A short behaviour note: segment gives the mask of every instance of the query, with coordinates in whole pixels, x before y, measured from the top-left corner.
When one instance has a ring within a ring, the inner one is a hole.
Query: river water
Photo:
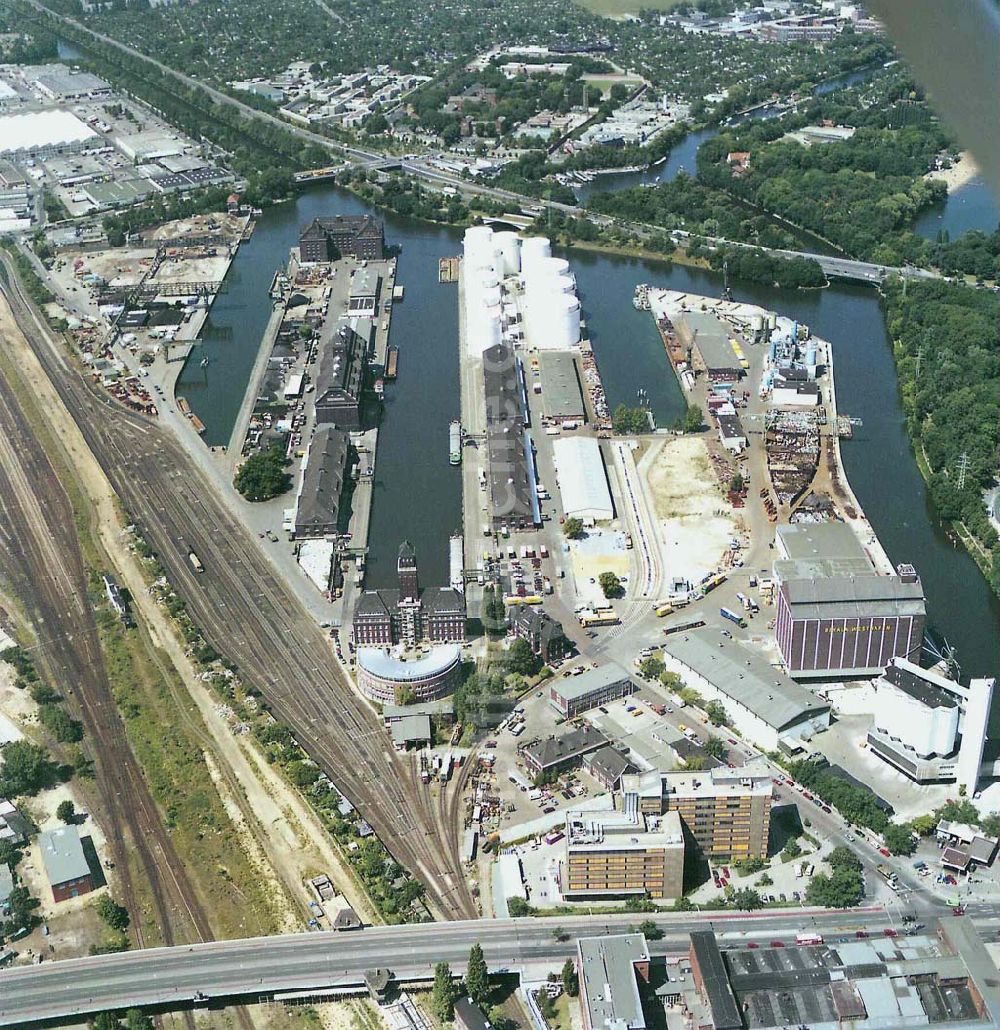
[[[930,622],[955,648],[966,676],[1000,671],[1000,605],[965,552],[952,546],[930,517],[925,490],[906,437],[892,357],[877,294],[867,287],[838,284],[821,291],[796,291],[736,283],[737,299],[773,308],[810,325],[815,333],[834,342],[839,403],[844,411],[864,420],[853,441],[844,444],[844,461],[851,484],[891,558],[916,564],[927,589]],[[415,545],[425,583],[447,580],[447,538],[460,524],[460,474],[448,461],[448,423],[459,414],[456,286],[437,283],[437,258],[460,253],[461,232],[374,212],[385,221],[387,242],[401,247],[397,281],[406,288],[405,300],[393,309],[391,342],[401,348],[399,380],[388,385],[380,436],[370,544],[370,584],[378,586],[392,583],[396,548],[405,537]],[[315,215],[366,211],[361,201],[331,186],[321,186],[264,212],[250,241],[242,246],[209,319],[204,343],[183,373],[180,388],[206,426],[205,443],[227,443],[271,307],[267,290],[276,267],[283,264],[301,226]],[[635,402],[637,388],[645,387],[659,425],[670,424],[683,409],[684,402],[649,314],[635,311],[631,298],[638,282],[717,296],[720,277],[707,271],[575,249],[570,256],[610,405]],[[204,371],[198,364],[203,353],[211,362]]]

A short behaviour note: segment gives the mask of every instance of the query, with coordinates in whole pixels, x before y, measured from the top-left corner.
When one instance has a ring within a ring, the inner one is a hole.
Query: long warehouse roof
[[[599,520],[611,520],[615,515],[603,459],[598,442],[594,437],[560,437],[554,441],[553,452],[563,509],[566,516],[589,517]]]
[[[80,142],[96,137],[97,133],[69,111],[46,110],[0,117],[0,152],[16,152]]]
[[[801,722],[804,718],[828,711],[829,707],[806,688],[799,685],[751,651],[730,639],[719,630],[706,627],[672,637],[663,646],[663,650],[691,669],[746,709],[778,731]]]

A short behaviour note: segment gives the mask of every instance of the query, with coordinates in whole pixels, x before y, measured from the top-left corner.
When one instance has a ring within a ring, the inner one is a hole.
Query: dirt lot
[[[659,522],[663,565],[669,578],[680,577],[695,583],[716,568],[736,529],[735,519],[719,492],[716,478],[711,467],[705,441],[697,437],[674,437],[651,447],[640,461],[640,469],[650,506]]]

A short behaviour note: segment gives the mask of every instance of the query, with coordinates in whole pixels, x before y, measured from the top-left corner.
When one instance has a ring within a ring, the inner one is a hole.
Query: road
[[[454,974],[463,973],[472,943],[480,943],[491,972],[557,968],[576,952],[576,938],[626,930],[642,918],[652,918],[665,935],[649,944],[654,955],[686,953],[693,926],[714,929],[724,945],[738,946],[751,941],[766,948],[772,940],[792,945],[796,933],[804,928],[821,934],[829,941],[854,938],[858,930],[874,934],[901,924],[883,910],[868,909],[849,912],[814,912],[776,910],[754,913],[682,913],[649,917],[632,914],[491,921],[485,934],[482,920],[372,928],[350,933],[320,932],[233,941],[76,959],[0,972],[0,1026],[26,1026],[39,1020],[70,1021],[99,1010],[155,1005],[176,1009],[200,999],[217,1005],[231,999],[269,997],[282,992],[359,987],[367,970],[388,967],[399,981],[430,981],[436,961],[448,961]],[[999,909],[991,908],[972,914],[981,932],[995,933]]]
[[[365,817],[394,857],[424,884],[431,906],[444,918],[470,917],[477,914],[460,862],[453,830],[411,769],[399,760],[373,711],[360,699],[333,656],[329,641],[293,595],[255,541],[215,493],[215,489],[169,432],[123,408],[83,376],[59,339],[54,337],[21,290],[9,259],[1,257],[9,282],[3,289],[31,346],[128,512],[141,529],[207,640],[234,663],[246,681],[259,689],[274,717],[288,725],[305,750]],[[206,571],[197,575],[187,556],[194,550]]]

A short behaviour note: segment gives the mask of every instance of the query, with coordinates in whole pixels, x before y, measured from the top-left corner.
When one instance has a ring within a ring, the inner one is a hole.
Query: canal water
[[[877,294],[869,288],[838,284],[822,291],[796,291],[736,283],[736,298],[772,308],[805,323],[835,345],[838,398],[843,411],[864,420],[853,441],[844,444],[844,461],[851,484],[892,560],[915,563],[927,588],[930,624],[953,645],[966,676],[1000,672],[1000,606],[969,556],[952,545],[930,516],[925,489],[906,437],[890,346]],[[459,414],[456,286],[437,283],[437,260],[460,253],[461,233],[376,212],[385,221],[387,242],[401,247],[397,280],[407,290],[404,302],[394,307],[390,341],[401,348],[399,380],[388,385],[380,435],[371,537],[369,584],[378,586],[392,583],[397,546],[404,537],[416,546],[424,583],[447,582],[448,536],[460,526],[460,473],[448,463],[448,423]],[[274,270],[283,264],[301,226],[315,215],[366,211],[360,200],[326,185],[264,212],[250,241],[242,246],[212,311],[205,342],[188,364],[179,387],[206,425],[205,443],[227,442],[271,307],[267,292]],[[578,280],[583,310],[611,406],[635,403],[637,389],[646,388],[658,425],[669,425],[685,405],[651,318],[632,307],[634,288],[640,283],[712,295],[720,291],[720,277],[708,271],[580,250],[569,255]],[[207,370],[198,366],[202,353],[210,358]]]

